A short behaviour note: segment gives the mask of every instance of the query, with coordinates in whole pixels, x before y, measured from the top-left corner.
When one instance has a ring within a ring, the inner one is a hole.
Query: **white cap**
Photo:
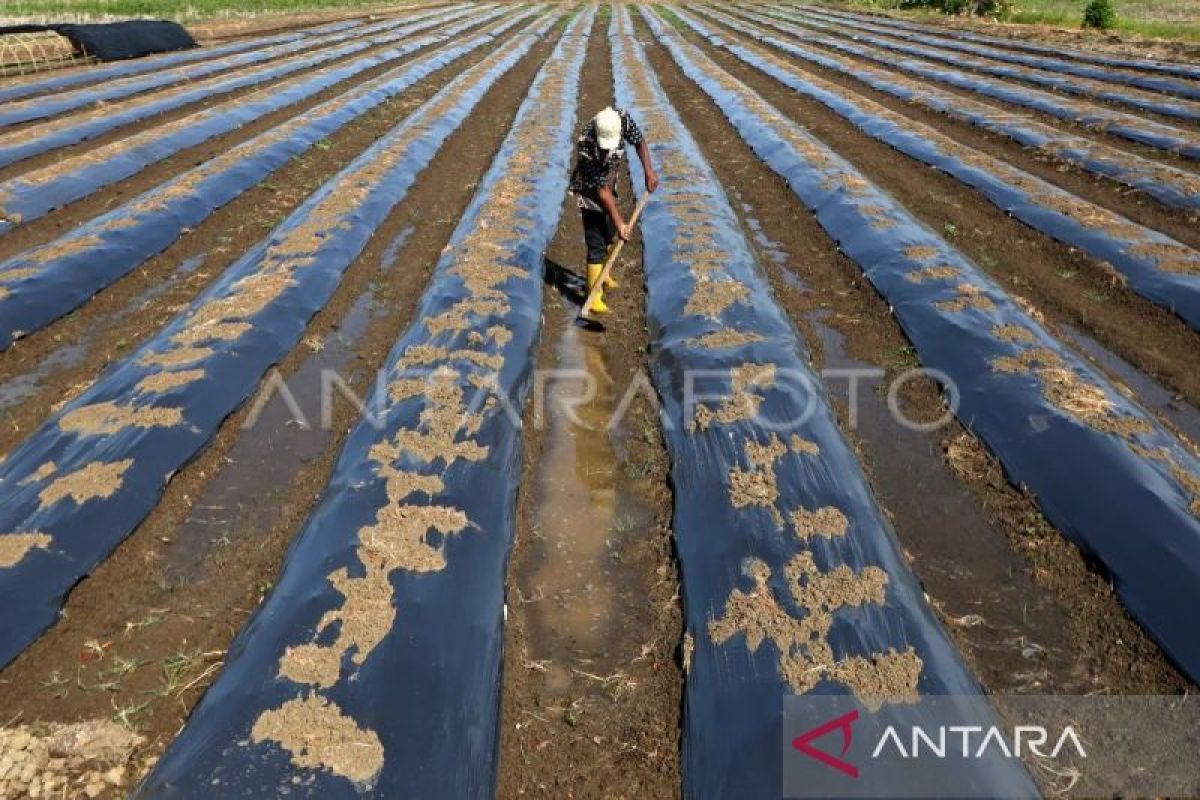
[[[593,122],[599,147],[604,150],[612,150],[620,146],[622,131],[622,123],[620,114],[611,107],[607,107],[595,115]]]

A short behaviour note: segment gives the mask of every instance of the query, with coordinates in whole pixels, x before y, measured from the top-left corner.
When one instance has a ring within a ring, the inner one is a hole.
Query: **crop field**
[[[996,720],[1013,696],[1189,696],[1200,672],[1200,450],[1200,64],[1018,40],[834,7],[772,3],[442,3],[249,33],[194,50],[0,81],[0,797],[782,797],[799,769],[845,768],[832,743],[812,761],[789,737],[796,703],[837,700],[840,712],[887,717],[949,695],[955,713]],[[606,318],[584,323],[584,229],[569,184],[580,129],[607,104],[625,110],[643,131],[659,184],[653,193],[633,145],[619,168],[618,203],[646,208],[618,260]],[[1026,797],[1097,790],[1075,762],[989,757],[968,764],[943,796]],[[811,783],[811,796],[837,797],[850,784]]]

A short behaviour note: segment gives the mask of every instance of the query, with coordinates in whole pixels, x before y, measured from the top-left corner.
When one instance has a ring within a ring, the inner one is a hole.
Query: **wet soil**
[[[372,403],[373,376],[364,373],[358,345],[376,320],[395,316],[395,307],[381,296],[392,279],[386,253],[380,253],[378,272],[341,316],[323,332],[311,335],[302,342],[302,358],[288,376],[273,368],[242,421],[242,431],[226,456],[225,466],[216,472],[195,498],[191,511],[174,530],[169,545],[162,552],[169,583],[184,583],[203,573],[205,553],[215,545],[226,547],[269,528],[280,504],[288,500],[287,493],[296,467],[319,459],[337,432],[333,426],[333,404],[322,404],[323,396],[339,399],[345,407],[357,401]],[[387,247],[403,249],[415,229],[409,224]],[[351,381],[343,392],[340,381]]]
[[[138,761],[143,765],[166,745],[216,672],[231,638],[270,587],[286,549],[328,479],[345,436],[359,416],[355,403],[335,390],[328,425],[321,425],[311,379],[325,368],[336,369],[352,394],[366,398],[392,345],[407,324],[439,256],[503,138],[534,75],[553,45],[553,37],[540,43],[493,88],[446,144],[348,271],[330,303],[310,322],[302,343],[278,367],[311,428],[306,429],[278,406],[283,398],[276,390],[264,405],[257,398],[226,420],[208,447],[173,479],[155,512],[70,596],[63,619],[0,675],[0,706],[20,722],[63,721],[115,716],[147,738]],[[225,228],[214,226],[191,243],[218,250],[232,220],[225,216]],[[383,111],[393,125],[417,104],[410,98]],[[255,405],[264,406],[256,424],[244,431]],[[274,468],[273,461],[288,463],[291,469]],[[370,127],[359,143],[372,139]]]
[[[714,61],[848,160],[913,214],[988,272],[1007,292],[1024,297],[1045,315],[1049,328],[1064,324],[1079,328],[1196,407],[1200,405],[1200,375],[1193,366],[1200,361],[1200,334],[1172,313],[1145,300],[1111,278],[1111,268],[1073,248],[1053,240],[1009,216],[978,193],[949,176],[929,168],[870,137],[816,101],[801,96],[732,56],[690,36]]]
[[[844,432],[849,436],[933,606],[985,688],[993,692],[1176,692],[1189,685],[1123,610],[1103,577],[1090,569],[1078,551],[1041,514],[1032,500],[1007,483],[1000,469],[969,433],[953,421],[927,434],[912,434],[878,408],[884,397],[860,398],[852,425],[845,377],[826,376]],[[755,242],[777,298],[796,323],[818,369],[853,364],[873,365],[886,373],[878,385],[887,387],[898,373],[918,365],[913,350],[885,304],[779,177],[763,165],[711,101],[681,73],[663,48],[647,44],[652,64],[675,106],[742,214],[748,238]],[[898,396],[900,407],[909,419],[925,422],[942,418],[945,407],[934,385],[912,380]],[[895,155],[864,165],[868,175],[887,174],[886,160],[896,161]],[[825,122],[815,113],[802,118],[816,129]],[[826,141],[842,144],[843,137],[824,127]],[[638,22],[645,42],[650,33]]]
[[[536,590],[534,597],[523,597],[529,617],[529,657],[554,675],[546,682],[568,692],[575,678],[568,665],[581,664],[603,674],[617,667],[609,644],[633,610],[634,598],[617,589],[626,584],[622,563],[614,552],[622,535],[641,535],[651,516],[638,497],[619,484],[618,449],[630,433],[616,416],[623,388],[613,384],[602,332],[587,330],[571,317],[568,297],[553,310],[561,329],[546,336],[546,341],[557,340],[550,374],[533,410],[533,429],[545,439],[534,479],[525,485],[532,499],[530,556],[522,566],[520,585]],[[556,263],[548,269],[565,269]]]
[[[1167,390],[1087,335],[1066,325],[1060,325],[1058,334],[1095,366],[1109,375],[1145,408],[1150,409],[1178,436],[1192,443],[1193,449],[1200,440],[1200,410],[1183,401],[1181,397]]]
[[[558,232],[547,253],[543,335],[538,354],[538,369],[576,369],[596,383],[596,398],[577,407],[578,426],[560,403],[581,398],[587,390],[578,376],[542,382],[525,414],[525,453],[518,512],[518,531],[509,569],[499,797],[677,797],[680,791],[679,748],[682,675],[677,653],[682,634],[677,567],[673,556],[668,462],[648,379],[645,297],[640,244],[636,236],[622,252],[617,272],[622,288],[605,294],[611,312],[601,329],[577,326],[575,319],[584,294],[582,225],[574,203],[567,200]],[[606,15],[598,19],[589,44],[577,114],[580,122],[612,100]],[[636,385],[643,387],[611,430],[605,428],[610,414]],[[632,194],[625,180],[621,192],[627,206]]]
[[[177,314],[229,266],[339,170],[464,69],[485,57],[493,48],[484,47],[434,74],[350,123],[220,209],[157,256],[108,287],[72,313],[18,341],[0,357],[0,398],[16,383],[21,386],[21,403],[8,406],[0,399],[0,452],[6,452],[29,433],[63,399],[64,387],[69,394],[86,385],[108,364],[129,353]],[[64,231],[83,221],[71,211],[49,219]],[[100,193],[98,202],[115,204],[125,200],[122,187]],[[73,351],[70,359],[54,355],[64,347],[83,348],[84,354]],[[188,269],[195,259],[201,259],[199,266]]]

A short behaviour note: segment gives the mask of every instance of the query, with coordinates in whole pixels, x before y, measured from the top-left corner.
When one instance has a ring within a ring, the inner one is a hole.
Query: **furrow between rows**
[[[1200,672],[1200,644],[1190,632],[1191,622],[1177,611],[1182,598],[1193,597],[1200,582],[1200,460],[1148,414],[1059,342],[975,266],[844,161],[678,36],[669,35],[661,21],[651,15],[652,26],[681,69],[713,99],[756,152],[782,177],[891,306],[925,367],[941,372],[959,418],[999,457],[1011,479],[1029,487],[1052,522],[1104,566],[1127,609],[1193,680]],[[1064,456],[1072,459],[1073,470],[1061,469]]]
[[[477,12],[461,6],[421,22],[395,21],[383,24],[382,30],[354,37],[353,41],[320,49],[255,68],[162,90],[149,95],[82,111],[37,125],[0,134],[0,168],[93,138],[133,123],[227,93],[256,86],[376,47],[385,47],[415,34]]]
[[[293,349],[307,322],[329,299],[349,265],[440,147],[492,85],[553,22],[549,16],[516,35],[512,48],[502,48],[470,69],[389,132],[321,188],[270,235],[231,266],[200,298],[128,357],[110,367],[94,384],[58,411],[0,464],[0,485],[9,500],[0,512],[0,545],[5,558],[0,573],[0,597],[12,611],[0,624],[0,664],[7,663],[53,622],[66,593],[152,510],[170,477],[206,443],[223,420],[248,397],[267,368]]]
[[[1168,206],[1200,211],[1200,176],[1040,122],[1026,114],[1016,113],[936,88],[925,82],[910,79],[895,71],[871,66],[862,60],[835,55],[799,44],[805,33],[772,17],[740,12],[737,22],[731,16],[727,23],[730,27],[792,56],[857,80],[878,91],[1012,140],[1041,154],[1134,188]],[[795,38],[782,39],[775,35],[758,34],[744,20],[756,22]],[[706,14],[708,10],[700,6],[696,11]]]
[[[938,131],[862,97],[845,97],[835,86],[815,76],[801,72],[763,48],[745,45],[722,37],[682,9],[676,13],[697,33],[788,87],[818,101],[869,134],[913,158],[948,173],[983,194],[998,207],[1036,229],[1081,250],[1108,264],[1132,290],[1182,317],[1191,326],[1200,331],[1200,253],[1166,235],[1137,224],[1109,210],[1089,202],[1002,161],[959,143]],[[727,25],[734,22],[724,15],[712,14],[713,18]],[[762,36],[761,30],[747,28],[748,34]]]
[[[0,262],[0,352],[20,337],[37,330],[79,306],[96,293],[170,245],[212,213],[322,139],[452,61],[491,41],[493,37],[534,12],[527,9],[488,32],[445,47],[408,65],[404,65],[269,130],[78,227],[58,239]]]
[[[522,443],[518,411],[530,382],[541,314],[543,252],[558,224],[561,197],[567,185],[576,92],[595,9],[589,9],[574,20],[530,89],[511,129],[437,266],[413,323],[390,352],[380,401],[349,436],[330,483],[294,542],[277,585],[235,642],[227,666],[136,796],[186,796],[212,784],[234,793],[271,796],[289,788],[295,776],[322,797],[358,796],[367,790],[387,796],[490,797],[495,788],[505,564],[512,537]]]

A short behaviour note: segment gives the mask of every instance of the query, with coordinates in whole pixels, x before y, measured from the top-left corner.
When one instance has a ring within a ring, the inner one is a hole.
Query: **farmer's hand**
[[[652,193],[656,191],[659,182],[657,174],[652,170],[648,170],[645,175],[645,185],[647,192]]]
[[[627,243],[632,233],[632,229],[628,224],[622,223],[617,228],[618,237],[623,241]]]

